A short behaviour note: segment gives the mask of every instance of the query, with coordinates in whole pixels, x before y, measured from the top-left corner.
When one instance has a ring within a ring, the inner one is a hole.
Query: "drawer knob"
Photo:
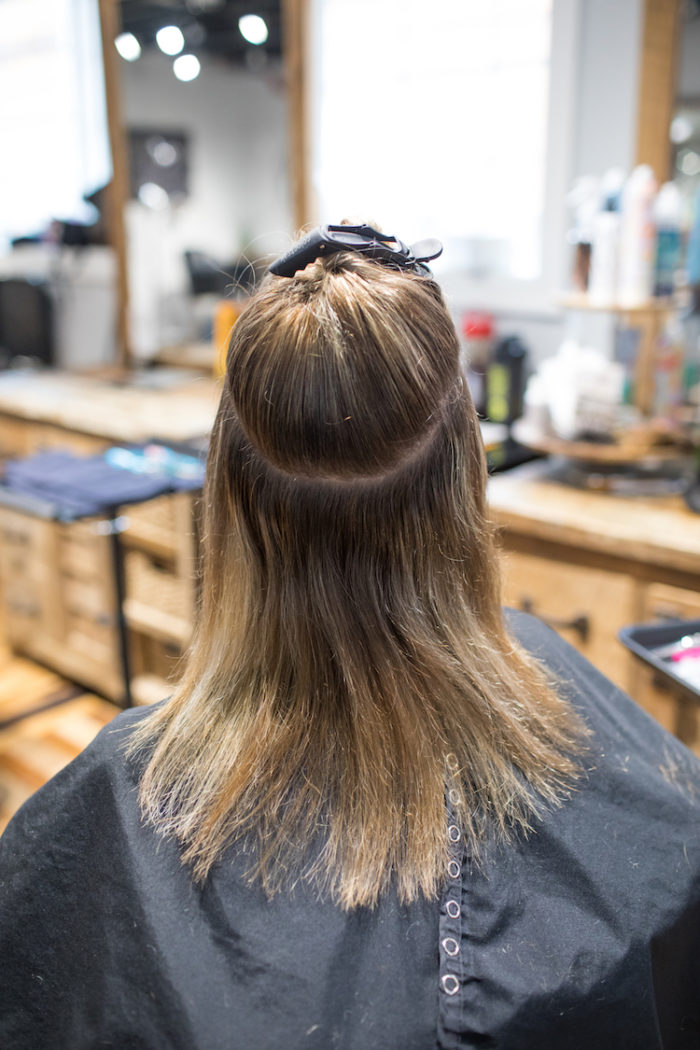
[[[590,634],[590,622],[588,616],[584,614],[576,616],[569,620],[553,617],[548,617],[537,611],[533,599],[526,596],[521,598],[520,603],[521,610],[536,616],[543,622],[555,629],[560,630],[572,630],[578,635],[583,643],[587,642]]]

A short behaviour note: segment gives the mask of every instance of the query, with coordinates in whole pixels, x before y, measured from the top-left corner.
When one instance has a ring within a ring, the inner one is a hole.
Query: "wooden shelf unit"
[[[605,313],[617,317],[625,328],[638,330],[640,334],[639,344],[634,372],[634,403],[644,417],[650,419],[653,413],[654,399],[654,368],[660,334],[670,315],[678,308],[672,297],[651,298],[648,302],[635,305],[621,303],[599,304],[591,301],[586,293],[566,293],[559,301],[563,309],[570,311]]]
[[[165,697],[172,690],[172,678],[177,672],[192,635],[197,597],[197,535],[198,493],[173,493],[141,504],[124,507],[125,528],[120,535],[124,574],[124,600],[123,609],[129,641],[130,690],[132,703],[149,703]]]

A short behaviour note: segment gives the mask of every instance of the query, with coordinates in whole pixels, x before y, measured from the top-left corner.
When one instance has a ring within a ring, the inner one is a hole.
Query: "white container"
[[[597,213],[593,223],[593,233],[591,267],[588,295],[592,305],[603,307],[611,307],[616,305],[618,297],[618,268],[620,229],[620,215],[617,211],[608,210]]]
[[[620,248],[618,298],[619,305],[628,308],[645,305],[652,298],[654,273],[655,228],[653,218],[653,207],[657,186],[652,169],[647,165],[641,165],[635,168],[625,183],[622,194],[622,209],[620,227]]]
[[[592,245],[590,278],[588,291],[591,304],[600,307],[612,307],[616,305],[618,297],[618,281],[620,226],[620,197],[624,183],[625,175],[622,169],[614,168],[605,173],[602,182],[602,206],[592,220]]]

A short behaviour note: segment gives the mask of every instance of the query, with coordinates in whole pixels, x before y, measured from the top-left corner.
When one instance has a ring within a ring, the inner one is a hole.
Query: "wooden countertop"
[[[115,441],[143,441],[153,437],[175,441],[205,436],[211,432],[221,391],[221,382],[207,375],[195,376],[190,370],[173,367],[149,370],[118,378],[53,371],[10,371],[0,374],[0,414],[33,422],[48,423],[73,431]],[[496,447],[506,436],[506,427],[497,424],[481,423],[482,435],[486,449]]]
[[[10,371],[0,374],[0,414],[35,422],[47,423],[81,433],[121,442],[140,442],[154,437],[172,441],[184,441],[211,433],[220,394],[220,383],[209,377],[193,377],[191,373],[164,369],[137,373],[126,378],[108,378],[55,371]]]
[[[665,567],[700,574],[700,516],[690,511],[680,496],[648,497],[632,497],[579,490],[548,478],[547,473],[551,468],[547,461],[539,461],[490,478],[488,486],[488,500],[493,519],[500,528],[541,541],[556,543]]]

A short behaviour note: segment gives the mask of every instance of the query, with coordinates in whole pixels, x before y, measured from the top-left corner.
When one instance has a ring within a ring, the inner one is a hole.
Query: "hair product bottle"
[[[693,213],[688,239],[686,262],[686,278],[691,294],[691,313],[696,316],[700,316],[700,187],[698,187],[694,200]]]
[[[486,376],[490,361],[493,337],[493,317],[485,312],[469,311],[462,318],[462,366],[467,379],[471,394],[477,413],[482,417],[486,412]]]
[[[567,202],[573,210],[574,224],[568,235],[569,242],[574,245],[572,283],[575,290],[579,292],[586,292],[589,284],[591,255],[592,251],[592,222],[598,208],[599,190],[599,179],[594,176],[581,176],[576,179],[572,188],[567,196]]]
[[[602,180],[601,207],[592,220],[592,250],[591,267],[588,294],[592,305],[603,307],[612,307],[617,303],[620,224],[620,197],[624,179],[623,169],[616,168],[607,172]]]
[[[527,358],[527,348],[518,336],[510,336],[499,341],[495,348],[487,375],[487,398],[486,403],[487,417],[491,422],[511,424],[522,415],[525,380],[525,369]]]
[[[674,182],[666,182],[660,189],[654,207],[654,215],[656,227],[656,244],[654,278],[654,296],[671,296],[676,288],[676,276],[681,264],[681,239],[682,201],[680,191]]]
[[[629,308],[644,305],[651,297],[653,289],[653,277],[655,234],[652,209],[656,192],[656,182],[651,168],[647,165],[640,165],[634,169],[626,181],[622,193],[618,301],[621,306]]]

